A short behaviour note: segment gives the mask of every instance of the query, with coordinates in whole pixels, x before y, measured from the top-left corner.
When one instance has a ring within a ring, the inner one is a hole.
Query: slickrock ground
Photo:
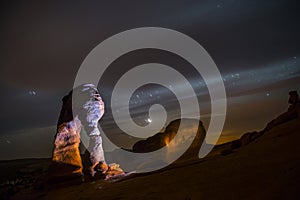
[[[300,132],[299,103],[289,107],[288,111],[279,116],[268,124],[264,130],[257,132],[246,133],[238,140],[216,146],[208,156],[202,159],[195,159],[194,155],[198,154],[199,146],[189,149],[189,154],[167,167],[158,171],[145,174],[136,174],[128,177],[118,182],[111,183],[103,180],[99,180],[92,182],[86,182],[78,185],[50,188],[43,182],[43,177],[46,173],[50,160],[45,159],[27,160],[19,160],[7,162],[0,161],[1,178],[2,182],[17,171],[19,178],[1,185],[1,198],[8,198],[11,193],[11,199],[135,199],[299,199],[300,177]],[[198,134],[200,140],[204,134]]]
[[[134,176],[122,181],[114,183],[109,183],[102,180],[56,189],[46,191],[42,189],[40,190],[25,189],[12,196],[12,199],[31,199],[35,198],[50,199],[199,199],[203,198],[210,199],[299,199],[300,195],[298,190],[300,185],[300,147],[299,143],[300,139],[300,119],[294,119],[274,127],[266,131],[257,138],[246,145],[236,148],[232,142],[216,147],[208,157],[201,160],[182,162],[178,163],[160,171],[148,174]]]

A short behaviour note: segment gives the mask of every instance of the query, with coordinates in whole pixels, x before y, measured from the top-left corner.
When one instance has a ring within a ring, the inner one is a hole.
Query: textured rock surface
[[[184,133],[184,139],[188,140],[192,138],[190,133],[193,131],[197,131],[194,139],[191,145],[188,150],[187,150],[183,156],[193,157],[197,157],[202,143],[205,137],[206,132],[201,121],[194,119],[178,119],[169,123],[164,132],[161,132],[154,135],[144,140],[139,141],[133,145],[133,152],[142,153],[154,151],[167,145],[168,147],[169,142],[174,138],[178,130],[181,121],[182,122],[183,122],[184,127],[183,128],[185,132]],[[181,142],[183,141],[179,141],[177,142]],[[180,137],[179,140],[181,139]]]
[[[58,128],[58,132],[56,135],[52,159],[52,168],[55,168],[50,171],[52,176],[56,177],[57,176],[66,176],[71,173],[72,174],[82,174],[82,165],[79,148],[81,124],[79,120],[76,118],[69,123],[64,123]]]
[[[102,146],[102,140],[97,126],[100,119],[104,113],[104,104],[95,86],[89,84],[85,84],[75,89],[63,98],[63,104],[58,121],[57,128],[57,132],[55,136],[54,148],[53,152],[52,161],[49,171],[49,177],[50,181],[69,179],[75,177],[81,176],[83,167],[79,149],[81,128],[83,127],[90,138],[90,145],[87,150],[90,152],[88,160],[88,169],[92,176],[97,172],[94,169],[99,162],[105,163],[104,153]],[[72,103],[72,99],[76,101]]]

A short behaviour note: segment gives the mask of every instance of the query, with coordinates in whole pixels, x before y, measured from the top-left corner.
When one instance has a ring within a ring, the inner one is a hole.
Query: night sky
[[[0,80],[1,97],[0,102],[0,159],[9,159],[35,157],[50,157],[59,113],[62,104],[61,100],[72,88],[76,74],[82,62],[91,50],[106,38],[126,30],[141,27],[163,27],[179,31],[191,37],[202,45],[210,55],[218,67],[224,82],[228,99],[228,112],[220,143],[239,138],[242,133],[262,129],[268,122],[287,109],[288,91],[293,90],[300,90],[300,14],[298,1],[276,0],[265,1],[251,0],[224,0],[188,1],[166,0],[162,1],[117,1],[103,2],[73,1],[69,3],[61,1],[54,2],[28,1],[2,2],[1,9],[0,53],[1,57]],[[159,50],[148,49],[134,51],[122,56],[111,64],[98,86],[101,95],[108,106],[108,111],[100,123],[109,133],[112,140],[124,147],[130,147],[132,141],[113,124],[109,108],[110,96],[114,85],[122,73],[137,65],[152,62],[163,63],[181,71],[187,77],[197,93],[201,109],[201,118],[207,128],[209,122],[210,108],[208,91],[201,76],[195,74],[187,62],[175,55]],[[159,103],[167,107],[169,121],[178,117],[177,109],[178,103],[173,95],[165,88],[155,84],[142,87],[131,97],[130,106],[134,121],[140,125],[146,125],[149,121],[147,111],[152,104]],[[180,86],[180,83],[174,83],[173,87]]]

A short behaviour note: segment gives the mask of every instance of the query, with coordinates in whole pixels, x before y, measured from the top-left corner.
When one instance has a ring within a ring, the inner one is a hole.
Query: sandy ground
[[[298,191],[300,187],[300,147],[299,143],[300,135],[300,119],[296,119],[273,128],[253,142],[236,150],[232,153],[225,156],[218,153],[218,149],[206,159],[178,164],[163,170],[154,173],[137,176],[115,183],[109,183],[102,180],[64,188],[52,190],[45,192],[33,194],[29,192],[20,192],[13,196],[13,199],[30,199],[34,198],[45,199],[300,199],[300,195]]]

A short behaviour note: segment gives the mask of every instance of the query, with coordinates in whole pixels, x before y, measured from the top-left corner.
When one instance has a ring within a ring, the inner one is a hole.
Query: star
[[[27,93],[30,95],[36,95],[36,92],[32,90]]]

